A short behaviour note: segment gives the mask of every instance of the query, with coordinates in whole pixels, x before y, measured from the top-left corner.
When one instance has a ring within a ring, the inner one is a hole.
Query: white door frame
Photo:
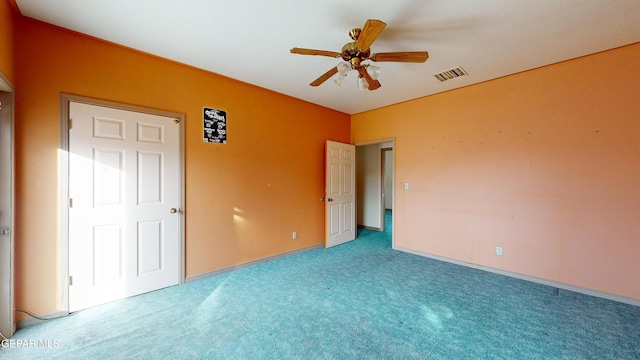
[[[0,98],[2,102],[2,120],[0,133],[2,150],[0,161],[1,167],[0,172],[2,177],[0,183],[2,193],[9,192],[9,197],[0,199],[0,209],[3,213],[0,228],[7,232],[0,236],[0,324],[0,340],[12,337],[16,329],[14,318],[14,301],[15,297],[14,278],[14,238],[13,231],[15,227],[14,214],[14,144],[14,100],[12,84],[0,72]],[[10,171],[4,171],[7,167]]]
[[[385,218],[386,214],[386,203],[387,195],[385,186],[387,161],[386,160],[386,153],[390,151],[392,152],[391,154],[393,157],[393,147],[386,147],[380,149],[381,161],[381,178],[380,182],[381,190],[381,230],[384,231],[386,230]],[[391,187],[391,194],[387,194],[391,197],[391,201],[393,204],[393,181]],[[393,169],[391,173],[393,179]]]
[[[391,170],[392,174],[392,205],[393,209],[392,214],[392,248],[395,249],[395,235],[397,226],[396,225],[396,189],[395,183],[396,173],[396,138],[386,138],[384,139],[379,139],[370,141],[355,143],[356,147],[380,144],[387,143],[391,143],[393,166]],[[382,202],[385,199],[381,199],[382,216],[382,227],[384,230],[384,219],[385,209],[384,202]],[[380,170],[384,173],[384,168]],[[362,211],[362,209],[357,209],[357,211]],[[385,190],[381,189],[381,193]],[[380,154],[383,152],[381,150]]]
[[[68,94],[61,93],[60,100],[60,143],[58,156],[59,172],[59,225],[60,252],[59,257],[59,287],[60,291],[59,306],[61,314],[69,314],[69,152],[69,103],[73,102],[144,113],[168,117],[173,117],[179,120],[179,187],[179,198],[178,205],[179,209],[185,209],[185,159],[184,155],[185,137],[184,125],[185,115],[180,113],[120,103],[104,100]],[[179,285],[183,284],[185,279],[185,210],[179,212],[179,273]]]

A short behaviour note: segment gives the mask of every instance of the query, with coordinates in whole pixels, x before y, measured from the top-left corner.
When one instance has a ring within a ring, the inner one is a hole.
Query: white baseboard
[[[62,311],[56,311],[48,314],[38,315],[39,318],[44,319],[42,320],[31,317],[21,320],[16,323],[16,329],[20,329],[35,325],[40,324],[44,322],[69,315],[69,313]]]
[[[359,228],[375,231],[377,231],[379,232],[383,231],[381,227],[374,227],[362,225],[361,226],[360,224],[356,226]]]
[[[228,267],[221,269],[216,270],[185,278],[184,284],[203,279],[224,273],[243,268],[255,265],[261,263],[273,260],[287,256],[323,247],[323,244],[319,244],[287,252],[267,257]]]
[[[556,288],[567,290],[591,296],[602,298],[619,302],[636,306],[640,306],[640,299],[638,299],[591,289],[536,277],[513,272],[462,261],[408,249],[399,247],[394,247],[395,250],[454,264],[480,270],[524,280],[549,286]]]

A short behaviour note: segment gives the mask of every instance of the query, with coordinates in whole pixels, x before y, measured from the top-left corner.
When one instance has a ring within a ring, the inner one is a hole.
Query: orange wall
[[[640,130],[638,93],[640,45],[634,45],[354,116],[350,120],[353,143],[396,137],[396,246],[404,248],[640,299],[639,273],[640,229],[636,219],[640,209]],[[227,78],[93,39],[25,18],[10,16],[6,3],[0,0],[0,70],[15,84],[20,84],[16,97],[16,175],[17,179],[16,250],[16,307],[44,314],[57,310],[57,151],[59,140],[59,93],[63,92],[186,113],[186,275],[191,276],[323,242],[324,208],[318,199],[323,193],[323,140],[350,141],[349,116]],[[227,110],[229,117],[229,143],[225,146],[202,143],[200,113],[203,105]],[[504,246],[504,257],[494,256],[495,245]],[[625,69],[624,76],[612,75],[611,69]],[[411,183],[410,191],[401,190],[404,182]],[[291,231],[299,232],[298,240],[291,240]],[[15,38],[15,52],[7,43]]]
[[[640,90],[640,43],[598,54],[352,116],[352,139],[354,143],[396,137],[396,243],[397,247],[634,298],[640,299]],[[495,246],[504,246],[504,256],[495,256]],[[405,182],[410,182],[410,190],[402,190]]]
[[[13,52],[14,24],[14,18],[13,11],[7,0],[0,0],[0,72],[10,81],[15,85],[14,77]]]
[[[318,200],[324,193],[324,143],[326,139],[349,142],[350,116],[230,79],[101,41],[22,17],[17,22],[17,76],[21,86],[16,98],[17,208],[16,221],[16,307],[46,314],[57,309],[58,232],[57,223],[57,151],[59,143],[59,97],[62,92],[184,113],[186,117],[186,275],[191,276],[322,243],[324,236],[324,205]],[[210,144],[202,142],[202,106],[226,110],[228,117],[228,145]],[[298,239],[292,240],[291,231],[298,231]]]

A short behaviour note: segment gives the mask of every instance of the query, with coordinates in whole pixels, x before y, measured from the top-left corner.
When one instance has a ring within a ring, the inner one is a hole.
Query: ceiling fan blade
[[[378,53],[374,54],[369,57],[370,60],[378,62],[405,62],[422,63],[426,61],[429,56],[428,52],[424,51],[425,52],[398,52]]]
[[[309,84],[312,86],[318,86],[320,85],[337,73],[338,73],[338,69],[337,66],[332,68],[328,71],[312,82]]]
[[[362,51],[369,49],[370,47],[386,26],[386,23],[379,20],[373,20],[369,19],[366,22],[356,42],[356,48]]]
[[[380,82],[378,80],[374,80],[369,74],[364,66],[360,66],[358,69],[358,73],[366,80],[369,86],[368,87],[369,90],[374,90],[380,88],[381,86]]]
[[[316,55],[332,57],[336,58],[341,56],[341,53],[323,50],[308,49],[295,47],[290,50],[290,52],[294,54],[309,55]]]

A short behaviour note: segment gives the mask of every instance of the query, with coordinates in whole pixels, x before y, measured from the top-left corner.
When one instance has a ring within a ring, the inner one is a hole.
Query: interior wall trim
[[[0,281],[0,336],[1,340],[12,337],[16,330],[14,311],[15,301],[15,206],[16,202],[15,197],[15,118],[15,104],[14,87],[0,70],[0,184],[0,211],[3,212],[0,227],[5,230],[0,243],[0,271],[2,275]]]
[[[432,254],[425,253],[401,247],[394,247],[394,250],[400,251],[436,260],[450,263],[475,269],[506,276],[536,283],[556,288],[575,292],[587,295],[606,299],[640,307],[640,299],[633,298],[601,291],[541,278],[536,277],[490,267],[480,265],[457,260]]]
[[[0,91],[9,92],[13,92],[14,87],[13,86],[9,80],[5,77],[3,73],[0,72]]]
[[[69,313],[61,310],[41,315],[38,315],[39,318],[44,319],[51,319],[49,320],[42,320],[30,317],[19,321],[16,324],[17,329],[22,329],[31,326],[40,324],[57,318],[73,315],[73,313]]]
[[[385,230],[379,227],[375,227],[367,226],[359,224],[357,226],[360,228],[367,229],[369,230],[381,232]]]

